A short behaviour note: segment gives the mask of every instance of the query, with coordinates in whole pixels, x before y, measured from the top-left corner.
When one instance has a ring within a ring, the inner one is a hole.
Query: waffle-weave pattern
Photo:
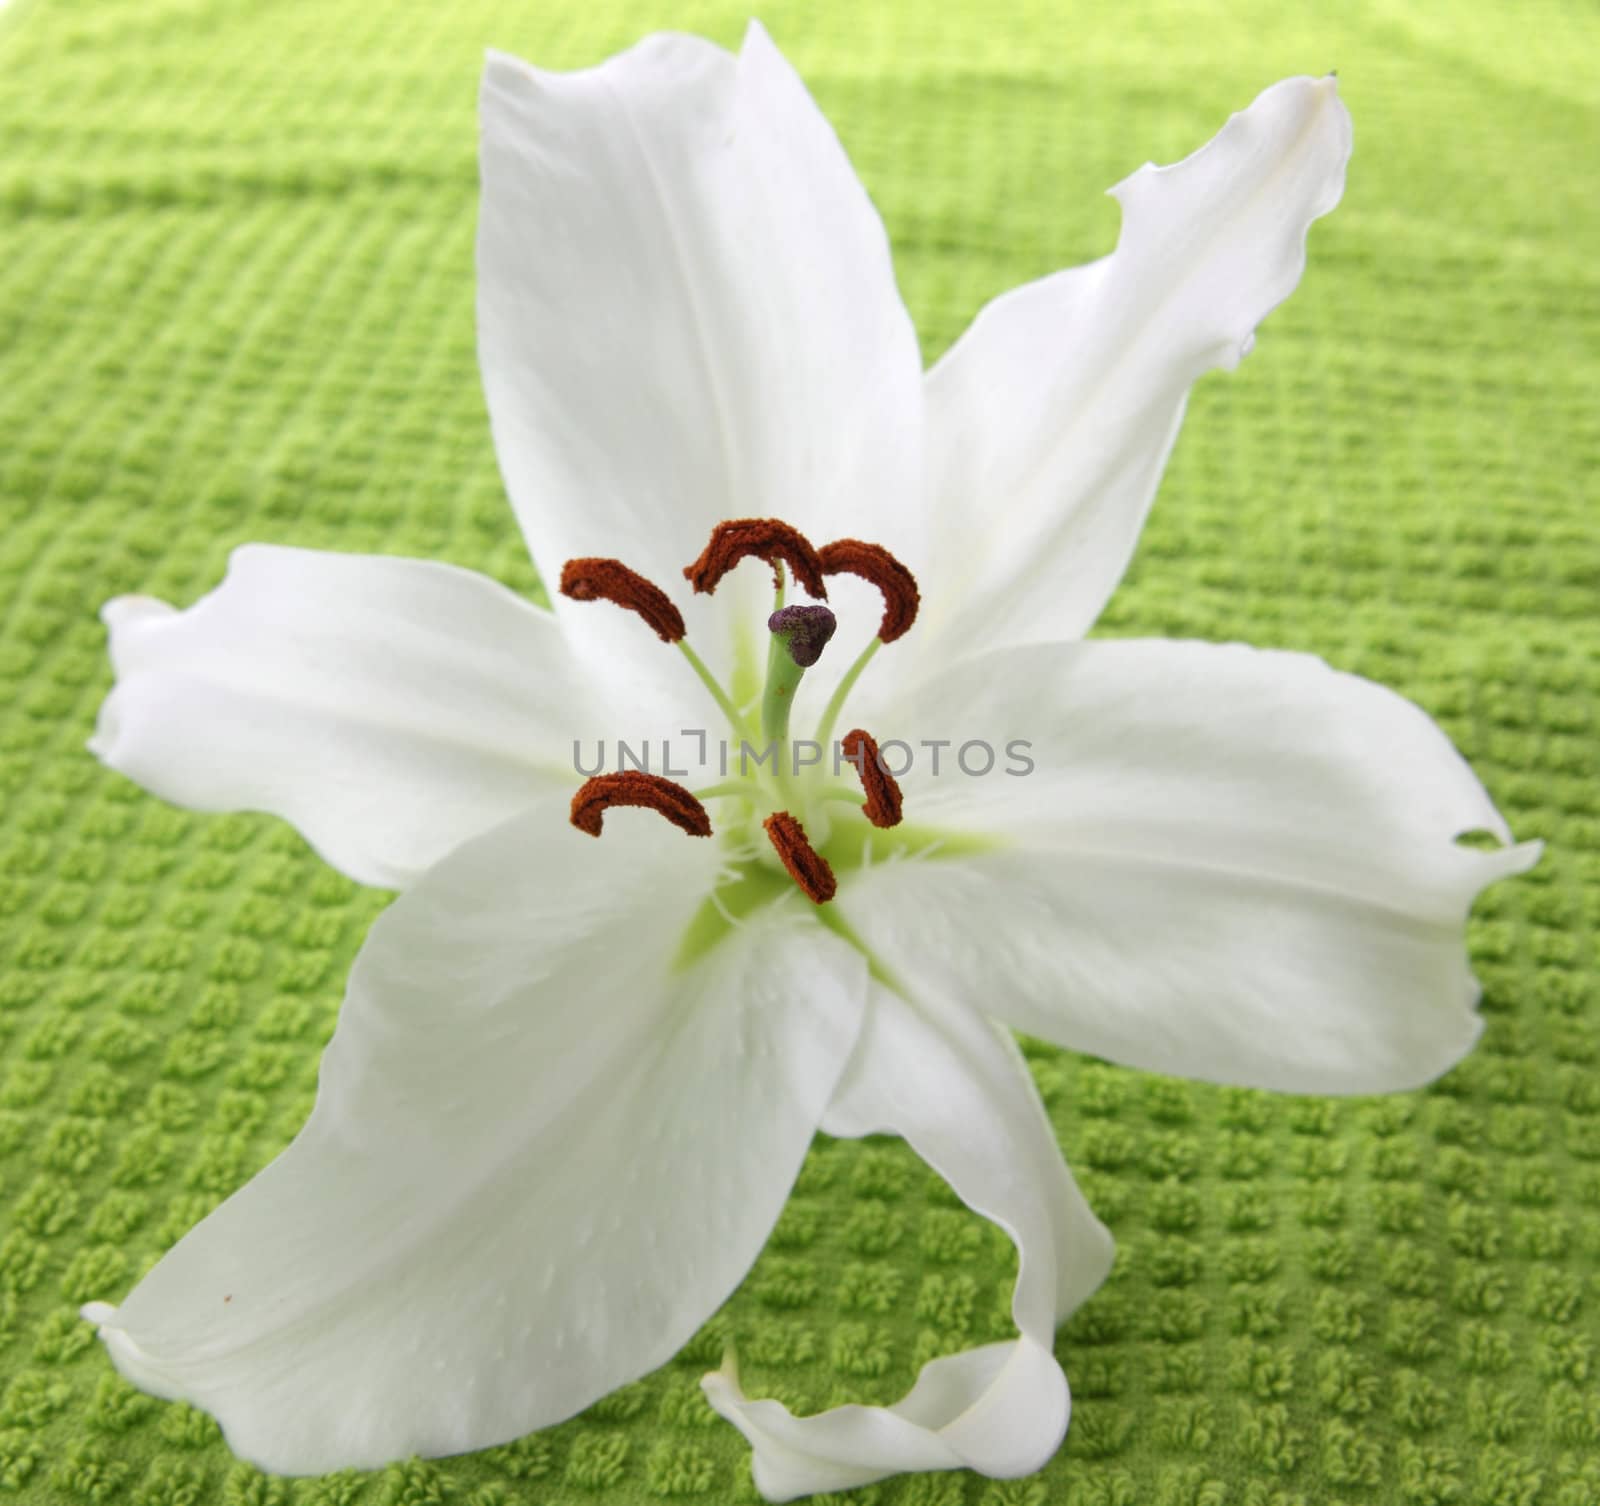
[[[906,296],[933,357],[992,293],[1110,248],[1117,221],[1100,191],[1145,160],[1182,156],[1277,76],[1337,68],[1358,132],[1347,203],[1313,231],[1309,275],[1236,376],[1204,381],[1132,572],[1099,632],[1225,638],[1310,650],[1400,688],[1443,721],[1521,835],[1550,842],[1541,868],[1486,895],[1470,929],[1489,1028],[1478,1052],[1429,1091],[1379,1100],[1299,1099],[1186,1085],[1027,1046],[1066,1151],[1121,1246],[1116,1275],[1059,1339],[1077,1402],[1068,1446],[1038,1479],[1000,1484],[961,1474],[894,1481],[858,1494],[883,1506],[1596,1506],[1600,1501],[1600,511],[1598,12],[1582,4],[1375,0],[1335,8],[1236,3],[781,3],[764,16],[836,124],[888,223]],[[82,747],[109,679],[96,607],[122,591],[193,601],[248,539],[445,558],[535,588],[495,472],[473,357],[474,95],[484,45],[577,67],[668,25],[738,43],[744,7],[712,0],[367,5],[343,0],[11,0],[0,20],[0,1501],[418,1506],[753,1500],[744,1443],[703,1405],[695,1380],[735,1335],[750,1384],[803,1407],[898,1396],[927,1357],[1006,1333],[1010,1249],[896,1142],[819,1143],[764,1256],[734,1299],[679,1359],[565,1426],[480,1455],[291,1484],[234,1461],[204,1414],[144,1398],[115,1377],[75,1306],[122,1295],[145,1265],[284,1145],[305,1116],[350,959],[384,900],[323,868],[288,827],[258,816],[195,817],[101,770]]]

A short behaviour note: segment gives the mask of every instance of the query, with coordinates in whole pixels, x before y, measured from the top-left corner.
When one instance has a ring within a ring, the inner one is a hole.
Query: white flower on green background
[[[1198,643],[1083,640],[1127,563],[1197,376],[1236,363],[1302,272],[1307,226],[1340,198],[1351,128],[1331,78],[1277,83],[1194,156],[1119,184],[1124,227],[1113,254],[1000,297],[925,375],[879,221],[834,135],[764,31],[754,25],[737,57],[694,37],[656,36],[593,70],[555,75],[494,55],[484,75],[478,334],[493,435],[514,511],[556,608],[534,607],[485,577],[439,563],[244,546],[218,589],[187,610],[131,597],[107,605],[116,680],[91,746],[106,763],[183,806],[274,811],[355,880],[402,889],[356,958],[310,1120],[288,1150],[173,1247],[119,1306],[88,1305],[117,1367],[143,1388],[214,1412],[235,1452],[273,1471],[307,1473],[478,1449],[560,1421],[669,1359],[733,1291],[763,1247],[814,1134],[898,1133],[1019,1247],[1014,1339],[931,1361],[901,1403],[799,1416],[743,1393],[733,1361],[703,1381],[710,1403],[752,1442],[756,1483],[774,1500],[924,1468],[1027,1474],[1050,1458],[1068,1425],[1069,1388],[1052,1351],[1055,1326],[1105,1278],[1113,1245],[1074,1185],[1008,1027],[1130,1065],[1221,1082],[1330,1094],[1412,1088],[1450,1067],[1480,1030],[1462,928],[1479,889],[1532,863],[1438,727],[1400,696],[1303,655]],[[952,749],[889,782],[818,768],[679,780],[575,773],[574,741],[751,740],[813,730]],[[806,674],[767,622],[763,561],[837,613],[835,643]],[[1032,773],[963,774],[955,747],[1026,740]]]

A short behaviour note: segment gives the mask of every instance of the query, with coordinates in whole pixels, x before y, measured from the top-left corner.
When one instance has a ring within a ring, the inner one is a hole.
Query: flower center
[[[571,823],[592,836],[601,836],[603,812],[616,805],[650,808],[691,835],[711,835],[713,825],[703,802],[719,802],[718,829],[730,838],[735,869],[747,868],[762,855],[819,906],[834,898],[838,882],[825,850],[834,827],[826,806],[844,800],[854,802],[871,826],[888,829],[901,823],[902,795],[872,736],[858,727],[832,746],[832,732],[850,690],[880,646],[905,635],[916,619],[920,596],[912,573],[883,546],[852,539],[838,540],[817,551],[799,531],[778,519],[742,519],[717,524],[703,553],[683,571],[696,593],[709,594],[745,559],[760,559],[772,568],[777,601],[766,623],[770,637],[766,679],[760,702],[760,747],[751,747],[749,713],[740,709],[689,644],[682,614],[661,588],[614,558],[569,559],[562,571],[559,590],[574,601],[604,600],[637,614],[665,642],[675,645],[725,714],[738,748],[739,776],[695,792],[665,777],[639,772],[604,774],[588,779],[572,800]],[[855,574],[878,589],[885,603],[880,629],[841,678],[812,738],[799,744],[790,737],[790,714],[803,676],[818,664],[838,625],[833,612],[825,605],[827,575]],[[786,573],[814,600],[812,604],[784,604]],[[851,764],[859,789],[842,782],[843,765]]]

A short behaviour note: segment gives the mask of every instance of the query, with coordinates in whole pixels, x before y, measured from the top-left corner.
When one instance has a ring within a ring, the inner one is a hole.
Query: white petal
[[[90,748],[102,761],[168,801],[200,810],[261,810],[292,821],[326,860],[360,882],[401,888],[452,848],[554,790],[577,788],[572,739],[616,730],[577,679],[555,618],[482,575],[440,563],[252,545],[234,551],[224,583],[185,611],[148,598],[118,597],[103,608],[117,684],[102,707]]]
[[[934,634],[966,651],[1012,643],[1077,637],[1091,625],[1125,569],[1176,436],[1189,387],[1206,369],[1235,366],[1250,346],[1256,325],[1293,290],[1304,268],[1307,227],[1340,200],[1352,129],[1333,79],[1293,78],[1269,87],[1206,146],[1173,167],[1145,166],[1111,191],[1124,210],[1122,232],[1112,255],[1010,292],[989,305],[928,377],[929,475],[935,518],[935,566],[924,586],[931,611],[919,651],[932,647]]]
[[[881,1132],[901,1133],[971,1207],[1000,1224],[1016,1243],[1021,1257],[1012,1310],[1022,1337],[927,1363],[908,1396],[889,1408],[848,1405],[800,1419],[774,1400],[748,1400],[732,1363],[702,1380],[709,1401],[754,1445],[754,1480],[767,1499],[781,1501],[818,1491],[848,1489],[899,1472],[967,1467],[1001,1478],[1033,1473],[1055,1453],[1067,1426],[1071,1397],[1052,1351],[1054,1327],[1098,1286],[1110,1269],[1114,1246],[1067,1171],[1029,1073],[1010,1035],[969,1008],[931,993],[914,1004],[877,987],[853,1062],[822,1126],[828,1133],[855,1136]]]
[[[499,458],[513,505],[545,580],[571,556],[615,555],[683,598],[682,568],[701,552],[713,524],[729,517],[779,516],[823,541],[879,518],[920,519],[921,365],[914,333],[895,286],[885,232],[833,132],[762,28],[753,22],[738,58],[699,38],[658,34],[591,70],[557,75],[493,53],[481,91],[483,194],[478,242],[480,359]],[[559,606],[593,625],[600,609]],[[702,644],[709,634],[691,612],[689,636]]]
[[[212,1411],[237,1454],[275,1472],[312,1473],[482,1448],[561,1420],[671,1357],[738,1283],[773,1225],[858,1034],[867,986],[860,954],[816,926],[803,903],[769,906],[689,966],[672,963],[720,861],[716,843],[687,837],[648,811],[613,810],[598,841],[565,826],[565,807],[552,801],[469,843],[433,869],[379,919],[355,965],[310,1122],[286,1152],[177,1244],[114,1313],[93,1309],[118,1369],[142,1387]]]
[[[1126,641],[1047,645],[996,651],[946,673],[906,699],[898,736],[988,740],[1001,750],[994,773],[968,778],[945,752],[942,777],[932,777],[928,758],[902,781],[908,822],[998,836],[1004,845],[985,854],[877,867],[842,884],[838,906],[887,966],[911,983],[962,988],[1020,1029],[1127,1064],[1210,1080],[1305,1092],[1375,1092],[1414,1087],[1442,1073],[1469,1049],[1480,1031],[1463,929],[1473,898],[1489,882],[1532,866],[1539,844],[1476,851],[1454,840],[1470,830],[1511,837],[1482,787],[1436,725],[1399,695],[1303,655],[1206,644]],[[1004,743],[1030,739],[1034,773],[1007,776]]]

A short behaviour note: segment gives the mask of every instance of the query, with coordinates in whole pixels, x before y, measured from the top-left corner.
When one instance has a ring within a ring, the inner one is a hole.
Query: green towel
[[[1141,163],[1187,153],[1278,76],[1337,68],[1358,136],[1345,205],[1312,230],[1309,274],[1237,375],[1204,380],[1131,574],[1099,632],[1235,639],[1309,650],[1401,689],[1442,720],[1521,836],[1549,840],[1542,866],[1483,897],[1469,935],[1488,1027],[1478,1051],[1428,1092],[1346,1102],[1214,1089],[1118,1070],[1028,1042],[1029,1058],[1070,1160],[1121,1246],[1116,1274],[1059,1339],[1076,1402],[1069,1443],[1038,1480],[998,1483],[963,1474],[890,1481],[857,1499],[904,1506],[1596,1506],[1600,1501],[1600,725],[1600,274],[1597,270],[1600,14],[1584,3],[1380,0],[1336,6],[783,1],[763,15],[835,123],[889,224],[902,283],[932,357],[993,293],[1110,248],[1117,214],[1100,192]],[[675,1362],[566,1425],[479,1455],[290,1484],[235,1461],[204,1414],[145,1398],[116,1377],[76,1304],[123,1294],[146,1264],[284,1145],[306,1115],[350,959],[387,896],[356,890],[271,819],[178,813],[101,769],[82,747],[109,679],[96,607],[123,591],[189,602],[219,579],[228,549],[248,539],[445,558],[536,588],[497,479],[474,361],[475,87],[486,44],[554,66],[586,65],[665,25],[738,43],[745,3],[354,4],[354,0],[14,0],[0,11],[0,1474],[0,1501],[457,1506],[753,1499],[745,1443],[702,1402],[696,1378],[737,1337],[749,1386],[805,1408],[899,1396],[926,1358],[1009,1332],[1010,1248],[895,1141],[819,1143],[764,1257],[727,1307]]]

